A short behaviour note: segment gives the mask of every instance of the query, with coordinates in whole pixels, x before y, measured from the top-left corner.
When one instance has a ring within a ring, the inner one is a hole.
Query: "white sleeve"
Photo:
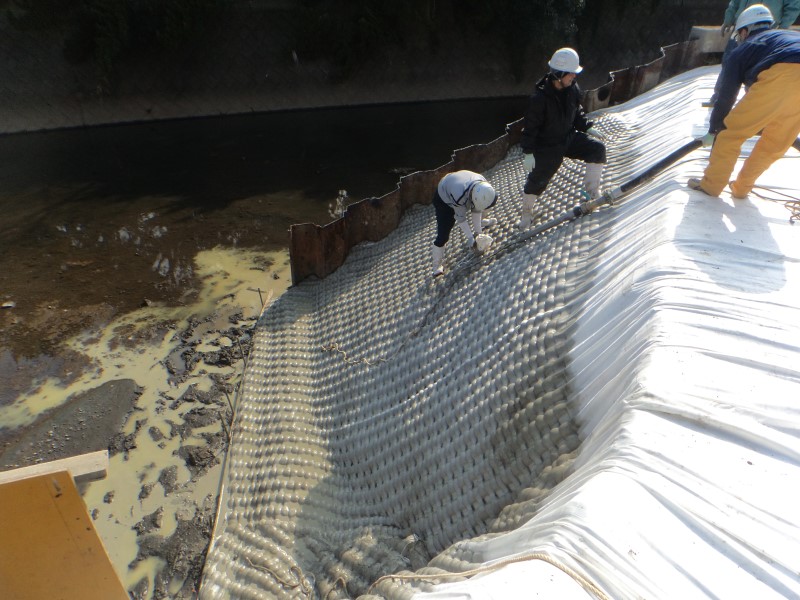
[[[458,223],[464,232],[467,239],[468,245],[472,245],[474,242],[474,237],[471,226],[467,220],[464,220]]]
[[[482,213],[478,212],[472,212],[471,215],[473,228],[476,236],[482,234]]]

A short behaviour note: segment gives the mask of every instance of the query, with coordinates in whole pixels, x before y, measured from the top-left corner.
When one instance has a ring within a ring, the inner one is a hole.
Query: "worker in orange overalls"
[[[692,177],[688,182],[689,188],[701,190],[710,196],[718,196],[728,182],[739,155],[742,144],[751,137],[761,132],[760,137],[730,188],[734,198],[744,198],[752,190],[758,177],[773,163],[784,155],[800,133],[800,32],[770,29],[773,23],[772,14],[766,6],[757,3],[742,12],[735,25],[739,45],[731,53],[721,71],[720,93],[710,117],[709,131],[703,139],[704,145],[713,145],[709,161],[702,179]],[[742,84],[747,90],[743,98],[733,107]]]

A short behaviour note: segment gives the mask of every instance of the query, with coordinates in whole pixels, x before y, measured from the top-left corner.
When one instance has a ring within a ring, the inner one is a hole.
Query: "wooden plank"
[[[130,600],[128,595],[112,565],[71,476],[66,470],[27,478],[0,485],[0,595],[3,599],[26,600],[56,599],[63,600]]]
[[[67,471],[71,474],[75,482],[79,484],[105,478],[108,469],[109,459],[107,449],[94,452],[31,466],[0,472],[0,485],[7,483],[54,472]]]

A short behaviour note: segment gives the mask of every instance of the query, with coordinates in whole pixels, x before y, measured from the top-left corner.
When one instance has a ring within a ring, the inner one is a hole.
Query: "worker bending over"
[[[490,237],[482,233],[484,227],[496,225],[496,219],[482,219],[483,212],[495,204],[498,194],[482,175],[466,170],[446,174],[439,182],[433,200],[437,223],[437,235],[432,247],[433,277],[443,274],[444,247],[449,239],[450,233],[456,221],[465,234],[468,246],[480,252],[484,251],[492,241]]]
[[[728,182],[739,155],[742,143],[761,131],[761,135],[734,181],[729,184],[734,198],[744,198],[752,190],[758,177],[773,163],[784,155],[800,133],[800,32],[770,29],[773,23],[772,14],[766,6],[758,4],[745,9],[738,18],[735,27],[739,45],[733,50],[723,66],[720,76],[720,92],[711,114],[708,134],[703,139],[705,145],[713,144],[709,160],[702,179],[692,177],[688,182],[689,187],[701,190],[710,196],[718,196]],[[747,93],[734,107],[740,88],[744,83]]]
[[[773,18],[773,27],[784,29],[790,28],[800,14],[800,0],[766,0],[762,2],[755,2],[751,0],[730,0],[723,17],[723,24],[720,31],[723,38],[728,38],[721,61],[722,66],[726,62],[729,55],[737,47],[735,36],[731,36],[734,30],[734,26],[742,12],[754,4],[762,4],[768,8]],[[718,78],[711,98],[708,104],[712,106],[716,103],[722,79]]]
[[[587,135],[602,139],[602,135],[589,122],[581,105],[582,95],[575,79],[582,70],[577,52],[570,48],[563,48],[556,51],[548,63],[549,71],[535,86],[524,120],[521,143],[524,156],[523,166],[527,177],[524,187],[522,212],[518,226],[522,229],[528,228],[535,216],[541,213],[537,208],[538,196],[542,194],[565,157],[581,160],[587,163],[583,184],[589,200],[600,196],[601,177],[606,159],[606,148],[602,142]]]

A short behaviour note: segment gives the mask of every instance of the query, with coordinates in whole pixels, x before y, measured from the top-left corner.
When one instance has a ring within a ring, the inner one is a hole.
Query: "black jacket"
[[[576,82],[564,90],[556,90],[551,81],[545,76],[536,85],[533,93],[530,97],[528,108],[524,120],[524,128],[522,132],[521,146],[524,153],[559,153],[563,155],[570,137],[575,130],[584,132],[590,128],[592,123],[586,119],[585,113],[581,105],[582,94]]]

